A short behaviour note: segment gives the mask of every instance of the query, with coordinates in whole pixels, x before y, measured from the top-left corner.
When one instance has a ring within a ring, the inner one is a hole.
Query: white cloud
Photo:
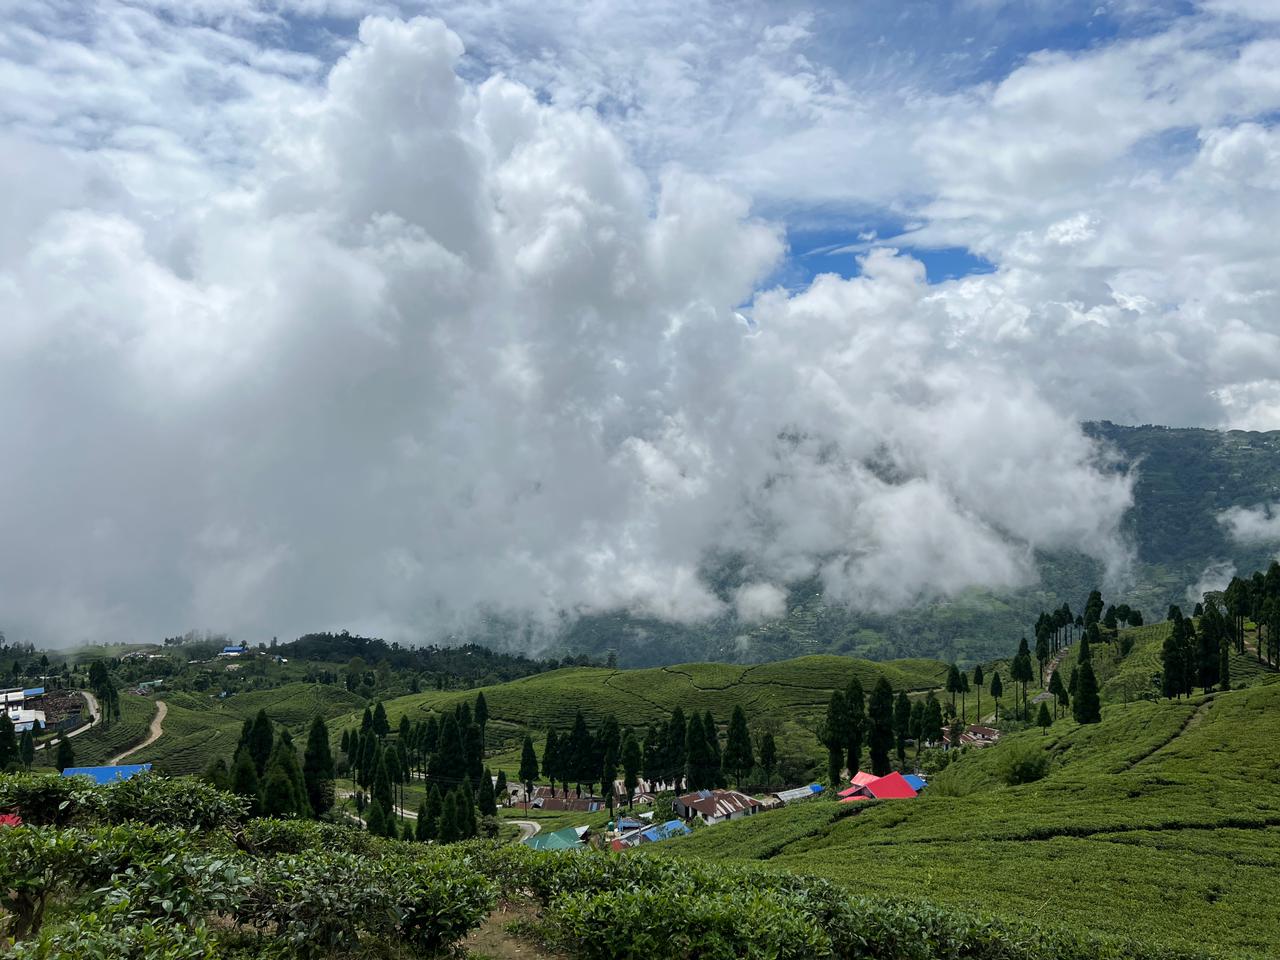
[[[0,28],[1,176],[23,186],[0,232],[0,435],[7,437],[0,537],[21,547],[0,560],[0,610],[24,631],[60,639],[173,633],[194,625],[280,635],[309,627],[362,626],[403,638],[450,626],[487,607],[558,622],[561,615],[622,606],[667,617],[772,616],[786,581],[818,574],[832,596],[871,608],[1034,579],[1033,550],[1083,546],[1121,576],[1128,558],[1118,531],[1130,484],[1099,463],[1075,418],[1280,426],[1276,148],[1277,40],[1204,13],[1075,53],[1035,52],[997,78],[948,84],[946,65],[870,42],[840,58],[833,9],[786,17],[761,5],[435,5],[472,47],[438,20],[365,19],[354,41],[291,14],[350,16],[352,4],[97,3],[71,19],[59,4],[30,5]],[[815,205],[838,216],[872,209],[911,226],[899,243],[966,247],[994,261],[997,272],[932,286],[912,256],[868,246],[858,279],[823,277],[801,291],[759,290],[784,253],[779,215],[812,216]],[[709,548],[743,555],[749,585],[722,603],[696,575]]]
[[[1226,529],[1231,538],[1239,543],[1248,545],[1280,543],[1280,504],[1259,504],[1253,507],[1232,507],[1218,515],[1218,520]]]

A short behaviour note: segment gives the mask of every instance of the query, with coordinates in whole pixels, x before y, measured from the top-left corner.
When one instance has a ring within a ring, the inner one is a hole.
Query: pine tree
[[[700,790],[711,785],[707,782],[708,748],[704,727],[700,716],[695,712],[690,717],[686,725],[685,748],[686,763],[685,776],[688,790]]]
[[[706,710],[703,717],[703,722],[707,740],[708,762],[708,780],[711,787],[721,788],[727,785],[723,777],[722,753],[719,741],[718,729],[710,710]]]
[[[597,769],[594,760],[594,744],[581,710],[578,710],[569,734],[569,746],[567,752],[567,764],[570,769],[567,773],[575,784],[577,795],[581,796],[581,785],[594,779],[597,774]]]
[[[923,701],[918,700],[912,702],[909,721],[909,735],[916,743],[916,759],[918,760],[924,739],[924,713],[925,707]]]
[[[504,769],[499,769],[495,784],[495,792],[500,804],[505,804],[509,798],[509,792],[508,779]]]
[[[329,731],[322,717],[317,715],[310,726],[303,764],[303,772],[307,798],[314,816],[320,817],[332,808],[334,801],[334,787],[335,769],[329,743]]]
[[[729,723],[726,746],[723,757],[723,767],[733,774],[736,786],[741,787],[743,778],[755,765],[749,729],[745,715],[741,705],[735,705]]]
[[[1056,720],[1058,713],[1058,709],[1060,705],[1065,707],[1068,703],[1067,691],[1061,680],[1060,672],[1056,669],[1051,675],[1048,688],[1048,692],[1053,696],[1054,702],[1054,719]]]
[[[1223,691],[1230,690],[1231,681],[1230,674],[1230,644],[1224,641],[1219,648],[1219,689]]]
[[[890,754],[893,744],[893,691],[887,679],[881,675],[873,689],[870,699],[868,713],[870,730],[869,745],[872,773],[877,776],[883,776],[891,771]]]
[[[983,670],[981,664],[975,666],[973,673],[973,686],[977,699],[976,710],[977,720],[980,724],[982,719],[981,710],[981,695],[984,678]]]
[[[400,839],[404,841],[411,842],[415,840],[415,826],[410,824],[406,819],[403,825],[403,832]]]
[[[487,722],[489,718],[489,713],[486,699],[483,692],[479,692],[475,701],[474,714],[474,721],[479,727],[482,734],[482,746],[483,744],[483,736],[487,726]],[[483,760],[483,748],[481,758]]]
[[[388,756],[393,756],[389,750],[378,750],[376,756],[370,780],[370,790],[373,800],[381,804],[386,813],[391,813],[393,809],[393,795],[390,774],[387,767]]]
[[[618,766],[618,748],[614,742],[608,742],[605,746],[605,751],[600,774],[601,784],[601,794],[607,803],[611,816],[615,802],[615,788]]]
[[[961,674],[956,664],[952,663],[949,668],[945,689],[951,696],[951,704],[953,712],[955,711],[957,694],[961,691]]]
[[[373,727],[372,714],[370,708],[366,706],[363,712],[360,729],[362,735],[371,731]]]
[[[1185,673],[1185,665],[1183,661],[1184,633],[1183,620],[1180,618],[1174,621],[1171,628],[1163,643],[1161,656],[1162,674],[1161,692],[1166,698],[1180,697],[1183,692],[1183,680]]]
[[[34,739],[30,731],[24,731],[20,739],[19,746],[19,758],[23,766],[29,769],[34,759],[35,749]]]
[[[64,770],[75,766],[75,759],[73,749],[70,741],[64,734],[59,741],[55,762],[55,767],[60,773]],[[227,789],[229,785],[229,777],[226,773],[226,763],[220,758],[218,762],[222,765],[222,770],[224,775],[223,782],[213,784],[221,789]]]
[[[475,794],[469,779],[464,779],[459,795],[458,804],[459,825],[464,839],[474,838],[477,834],[476,805]]]
[[[999,703],[1003,693],[1003,684],[999,672],[997,671],[992,674],[990,685],[990,691],[991,695],[996,702],[995,718],[998,723],[999,717]]]
[[[1040,704],[1037,722],[1042,728],[1043,733],[1047,734],[1047,729],[1054,722],[1049,712],[1047,702],[1041,702]]]
[[[427,842],[430,838],[431,827],[428,817],[427,802],[425,798],[420,804],[417,810],[417,814],[414,832],[414,839],[420,842]]]
[[[263,782],[260,806],[262,814],[269,817],[290,817],[298,815],[297,795],[295,787],[282,765],[277,763],[269,765]]]

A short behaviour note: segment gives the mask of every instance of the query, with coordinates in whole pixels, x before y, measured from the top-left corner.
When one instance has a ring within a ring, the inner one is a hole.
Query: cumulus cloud
[[[818,575],[833,598],[879,610],[971,587],[1029,583],[1036,549],[1083,548],[1119,571],[1127,558],[1118,530],[1131,488],[1024,370],[972,352],[956,335],[955,302],[982,298],[963,284],[931,288],[917,259],[887,248],[867,253],[858,278],[822,277],[801,292],[757,291],[785,251],[779,226],[755,217],[742,193],[677,166],[652,177],[599,114],[544,102],[527,86],[500,76],[463,79],[464,45],[440,20],[367,18],[350,48],[313,84],[303,63],[270,64],[225,92],[220,118],[181,116],[177,140],[215,140],[209,155],[124,142],[50,144],[28,134],[4,162],[33,174],[21,216],[0,230],[0,435],[5,436],[0,605],[11,633],[56,641],[153,637],[197,625],[251,637],[346,625],[405,640],[435,635],[493,610],[552,624],[585,612],[624,608],[671,619],[777,616],[788,581]],[[742,556],[747,584],[724,602],[698,573],[711,549]],[[166,50],[128,46],[129,56],[196,63],[209,52],[174,43]],[[151,106],[110,102],[124,116]]]
[[[1228,561],[1214,561],[1207,565],[1196,582],[1188,587],[1186,593],[1187,603],[1191,605],[1202,602],[1207,593],[1225,590],[1237,573],[1236,565]]]
[[[1218,520],[1226,529],[1230,537],[1238,543],[1246,545],[1259,545],[1280,544],[1280,504],[1259,504],[1252,507],[1232,507],[1218,515]]]

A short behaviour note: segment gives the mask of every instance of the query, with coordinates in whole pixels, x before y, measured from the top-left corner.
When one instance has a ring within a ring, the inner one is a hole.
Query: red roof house
[[[877,799],[902,799],[913,798],[918,794],[899,772],[893,772],[870,783],[865,787],[871,796]]]

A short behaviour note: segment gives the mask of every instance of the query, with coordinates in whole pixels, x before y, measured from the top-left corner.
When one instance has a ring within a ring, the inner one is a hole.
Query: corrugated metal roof
[[[62,776],[66,777],[77,776],[88,776],[98,784],[106,784],[121,780],[126,780],[140,773],[147,772],[152,769],[152,764],[145,764],[86,767],[70,767],[63,770]]]

